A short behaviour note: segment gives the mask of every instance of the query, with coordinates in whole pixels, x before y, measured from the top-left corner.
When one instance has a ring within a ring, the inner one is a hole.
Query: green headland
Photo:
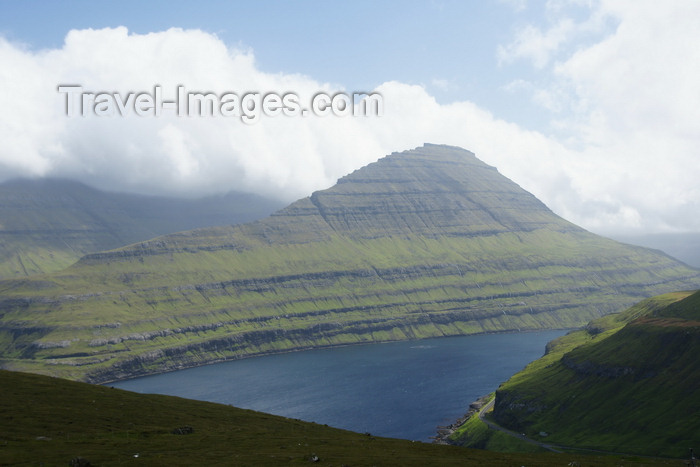
[[[647,299],[620,313],[612,314],[591,322],[585,328],[562,337],[549,344],[547,354],[500,386],[495,394],[495,406],[490,419],[504,427],[562,451],[630,453],[689,459],[689,447],[698,449],[700,438],[700,361],[700,292],[676,292]],[[518,449],[506,435],[489,430],[477,417],[473,417],[452,435],[452,443],[491,449]]]

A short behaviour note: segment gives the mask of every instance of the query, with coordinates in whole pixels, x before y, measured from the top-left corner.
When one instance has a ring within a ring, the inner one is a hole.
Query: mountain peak
[[[386,156],[339,179],[336,185],[326,190],[318,191],[275,214],[273,219],[289,226],[296,225],[301,228],[308,223],[314,225],[327,224],[329,229],[354,238],[417,234],[433,236],[455,236],[490,235],[503,232],[528,231],[546,227],[562,230],[578,229],[557,216],[535,197],[501,174],[493,167],[479,160],[472,152],[453,146],[426,144],[418,148]],[[298,225],[292,218],[302,222]]]

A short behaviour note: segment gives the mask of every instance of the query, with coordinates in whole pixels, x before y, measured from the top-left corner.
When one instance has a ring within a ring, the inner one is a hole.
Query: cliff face
[[[467,151],[449,146],[426,145],[411,151],[395,153],[340,179],[335,186],[298,201],[263,220],[244,225],[202,229],[164,236],[121,249],[88,255],[68,269],[47,276],[0,282],[0,351],[3,366],[96,381],[102,381],[257,354],[320,346],[510,330],[573,327],[628,305],[642,297],[692,286],[699,280],[698,272],[656,251],[628,246],[596,236],[554,215],[545,205]]]
[[[471,153],[441,146],[428,145],[413,151],[389,156],[368,167],[341,178],[333,188],[315,193],[310,197],[293,204],[273,217],[272,222],[293,219],[304,222],[308,219],[320,219],[332,230],[355,239],[413,235],[462,237],[485,236],[508,232],[530,231],[540,228],[551,228],[557,230],[580,230],[552,214],[540,201],[500,174],[496,169],[480,161]]]

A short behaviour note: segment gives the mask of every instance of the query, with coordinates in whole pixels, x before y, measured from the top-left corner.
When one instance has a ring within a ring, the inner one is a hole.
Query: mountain
[[[322,425],[211,403],[168,396],[136,393],[42,376],[0,370],[0,465],[107,466],[140,464],[152,466],[195,465],[247,466],[330,465],[371,466],[458,466],[473,465],[506,466],[518,465],[559,466],[580,462],[588,466],[610,466],[627,465],[628,458],[608,456],[585,456],[569,454],[504,454],[395,439],[383,438],[341,430]],[[648,466],[668,464],[653,460],[642,464]]]
[[[659,456],[684,457],[689,454],[688,448],[697,447],[697,436],[700,431],[700,376],[700,291],[668,294],[645,300],[621,313],[610,315],[592,322],[584,329],[562,337],[549,344],[547,354],[502,385],[497,391],[493,419],[503,426],[550,444],[613,452],[621,452]]]
[[[615,235],[613,238],[624,243],[632,244],[661,250],[695,268],[700,268],[700,233],[669,233],[638,235]]]
[[[159,235],[207,226],[242,223],[265,217],[281,207],[280,203],[253,195],[237,193],[198,199],[183,199],[103,192],[75,181],[52,179],[28,180],[22,179],[0,183],[0,278],[10,278],[57,271],[70,265],[86,254],[116,248],[152,238]]]
[[[173,234],[110,251],[86,255],[75,265],[53,274],[0,282],[0,364],[5,368],[37,372],[94,382],[102,382],[247,356],[315,347],[499,331],[576,327],[602,315],[622,309],[642,298],[699,284],[700,273],[662,253],[598,237],[556,216],[544,204],[466,150],[449,146],[429,145],[391,155],[341,178],[333,188],[317,192],[262,220],[243,225],[207,228]]]

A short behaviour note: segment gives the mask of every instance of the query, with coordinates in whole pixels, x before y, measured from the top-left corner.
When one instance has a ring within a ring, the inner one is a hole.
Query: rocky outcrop
[[[490,394],[481,397],[470,404],[467,412],[461,417],[451,424],[444,426],[437,426],[437,436],[432,437],[433,443],[437,444],[452,445],[457,444],[451,438],[455,431],[465,423],[473,416],[480,412],[483,407],[489,402],[491,396]],[[480,446],[471,445],[474,448],[480,448]]]
[[[633,376],[638,374],[638,369],[630,366],[611,366],[600,364],[590,361],[585,360],[580,362],[576,361],[569,356],[565,356],[561,359],[561,363],[568,368],[583,376],[597,376],[605,378],[619,378],[625,376]],[[655,375],[654,371],[644,373],[643,377],[651,377]]]

